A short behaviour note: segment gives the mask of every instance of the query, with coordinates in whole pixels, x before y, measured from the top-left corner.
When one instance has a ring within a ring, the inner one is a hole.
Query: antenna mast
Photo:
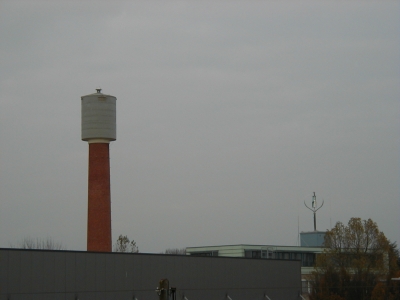
[[[312,208],[308,207],[304,200],[304,202],[305,206],[312,211],[313,211],[314,219],[314,231],[316,231],[316,214],[317,210],[318,210],[323,206],[324,202],[324,200],[323,199],[322,203],[320,207],[317,207],[317,202],[315,192],[313,192],[312,201]]]

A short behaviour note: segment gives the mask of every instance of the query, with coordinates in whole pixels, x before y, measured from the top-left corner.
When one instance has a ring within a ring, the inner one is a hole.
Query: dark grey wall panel
[[[143,268],[143,259],[142,259],[137,256],[133,256],[132,259],[132,260],[134,263],[133,276],[134,284],[133,286],[134,290],[141,290],[143,286],[145,283],[144,279],[141,273],[140,272]]]
[[[74,253],[75,259],[74,265],[75,273],[75,290],[77,291],[88,292],[86,283],[87,277],[86,262],[86,258],[85,253],[81,252],[83,253]]]
[[[174,264],[174,268],[175,272],[174,271],[174,276],[171,276],[171,278],[167,278],[170,280],[170,285],[175,287],[178,283],[183,286],[187,286],[191,283],[192,277],[193,276],[187,276],[190,271],[190,266],[186,260],[182,259],[183,260],[175,259],[177,260],[173,260]],[[196,272],[200,273],[202,271],[200,266],[196,266],[199,268],[194,272]]]
[[[85,283],[85,290],[88,291],[96,291],[96,278],[97,273],[95,272],[96,268],[96,256],[98,255],[91,255],[86,257],[85,258],[86,263],[85,276],[86,276]]]
[[[120,254],[116,254],[115,256],[114,267],[114,279],[113,277],[114,282],[114,286],[113,290],[120,291],[126,290],[125,289],[125,285],[127,281],[127,275],[128,269],[127,269],[125,261],[127,257],[129,256]]]
[[[96,278],[96,284],[95,289],[96,291],[100,291],[102,292],[106,290],[106,254],[101,253],[93,255],[95,256],[96,262],[95,270],[94,270]]]
[[[29,252],[21,256],[21,260],[22,266],[29,265],[31,266],[30,270],[27,268],[23,267],[22,272],[22,279],[26,284],[30,286],[30,291],[35,293],[43,291],[47,291],[45,283],[45,276],[46,268],[44,260],[45,256],[40,252]],[[52,253],[48,253],[48,259],[50,260]],[[29,271],[29,277],[24,278],[24,272],[27,276]],[[29,258],[29,261],[27,260],[24,261],[24,257]],[[23,289],[22,292],[30,292]],[[33,278],[29,281],[28,278]]]
[[[142,267],[136,271],[139,273],[142,278],[142,284],[138,287],[142,290],[147,290],[152,289],[154,290],[157,285],[159,280],[164,277],[159,277],[159,272],[157,272],[157,265],[156,260],[153,260],[151,256],[144,255],[143,258],[138,258],[142,260]],[[152,281],[156,278],[157,278],[156,282]],[[153,284],[155,283],[156,285]]]
[[[22,252],[11,252],[9,253],[8,274],[9,278],[8,279],[8,287],[7,289],[9,293],[15,293],[21,291],[20,285],[21,279],[21,271],[22,273],[21,263],[20,259]]]
[[[134,280],[133,276],[134,272],[133,265],[133,260],[128,257],[129,256],[124,256],[124,260],[123,264],[125,268],[124,280],[123,282],[124,284],[122,288],[125,290],[133,290],[134,286]]]
[[[7,271],[8,269],[8,259],[9,253],[7,252],[0,252],[0,265],[4,267],[0,267],[0,291],[5,294],[9,293],[8,292],[8,287],[9,275]],[[6,299],[4,296],[3,298],[0,294],[0,300]]]
[[[34,252],[34,254],[32,258],[33,262],[36,259],[40,259],[41,263],[41,267],[42,269],[41,273],[43,273],[42,282],[43,290],[48,293],[54,293],[55,291],[55,277],[59,275],[60,270],[55,270],[55,257],[56,253],[54,252]],[[32,270],[35,272],[35,269]]]
[[[22,267],[21,274],[22,278],[21,279],[25,286],[30,286],[29,291],[23,288],[22,288],[21,292],[26,293],[30,291],[34,293],[38,293],[39,292],[44,291],[45,287],[44,285],[43,258],[40,254],[40,252],[28,252],[24,255],[21,255],[21,263]],[[29,261],[23,258],[29,258]],[[28,277],[24,277],[28,275]],[[31,280],[28,279],[31,278]]]
[[[35,276],[35,274],[33,274],[33,267],[36,271],[37,267],[41,264],[38,261],[38,265],[33,265],[33,262],[32,257],[33,253],[26,253],[26,255],[21,255],[19,259],[22,270],[19,271],[21,278],[20,277],[21,286],[18,288],[20,289],[22,293],[28,293],[33,290],[36,289],[43,289],[43,281],[41,277],[42,274],[36,274],[39,276]],[[33,275],[37,281],[33,283],[30,279]],[[39,286],[40,287],[36,287],[35,284]]]
[[[54,291],[57,291],[61,293],[65,293],[66,291],[66,254],[63,252],[58,252],[60,253],[55,253],[54,260]]]
[[[72,251],[50,251],[7,249],[0,249],[0,300],[6,299],[10,295],[12,300],[19,299],[51,299],[74,300],[77,295],[82,300],[132,299],[134,295],[138,300],[149,299],[157,299],[155,289],[160,279],[165,278],[169,279],[170,285],[177,288],[177,299],[182,299],[184,294],[189,300],[218,299],[225,299],[227,293],[233,300],[242,299],[250,300],[263,299],[265,292],[272,300],[281,299],[290,300],[299,299],[298,295],[301,290],[300,261],[206,257],[143,254],[105,253],[95,253]]]
[[[66,288],[66,292],[74,292],[76,289],[76,279],[75,260],[75,255],[74,253],[68,254],[70,253],[66,253],[65,259],[66,275],[65,273],[66,279],[65,284]]]
[[[115,290],[115,284],[114,280],[115,276],[114,270],[115,272],[115,264],[114,260],[116,256],[115,255],[109,256],[111,255],[107,255],[106,257],[105,264],[106,262],[105,269],[106,275],[105,273],[106,279],[106,290],[109,291]]]

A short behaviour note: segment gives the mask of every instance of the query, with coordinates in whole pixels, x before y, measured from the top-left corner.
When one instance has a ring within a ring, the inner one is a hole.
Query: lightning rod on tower
[[[308,207],[304,200],[304,202],[305,206],[312,211],[313,211],[314,219],[314,231],[318,231],[316,229],[316,214],[317,210],[318,210],[323,206],[324,202],[324,200],[322,200],[322,203],[320,207],[316,207],[318,206],[317,204],[316,195],[314,191],[312,198],[312,208]]]

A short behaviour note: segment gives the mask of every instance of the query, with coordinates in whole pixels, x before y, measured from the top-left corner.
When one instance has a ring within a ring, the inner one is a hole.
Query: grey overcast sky
[[[136,241],[140,251],[158,253],[168,248],[229,244],[297,245],[299,231],[313,231],[312,213],[302,203],[311,204],[312,192],[316,192],[318,203],[326,202],[317,214],[317,229],[326,230],[339,221],[346,223],[351,217],[372,218],[390,240],[400,242],[399,158],[400,34],[400,1],[67,1],[4,1],[0,2],[0,196],[0,247],[9,247],[26,237],[53,238],[72,250],[86,250],[88,144],[80,140],[81,96],[95,92],[96,86],[117,97],[117,141],[110,143],[113,241],[122,233]]]

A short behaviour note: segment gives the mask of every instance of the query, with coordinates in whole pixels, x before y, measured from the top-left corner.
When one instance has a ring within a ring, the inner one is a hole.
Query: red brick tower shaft
[[[87,251],[111,252],[112,248],[111,233],[111,211],[110,176],[109,149],[109,143],[89,143],[89,161],[88,184],[88,217],[87,240]]]

